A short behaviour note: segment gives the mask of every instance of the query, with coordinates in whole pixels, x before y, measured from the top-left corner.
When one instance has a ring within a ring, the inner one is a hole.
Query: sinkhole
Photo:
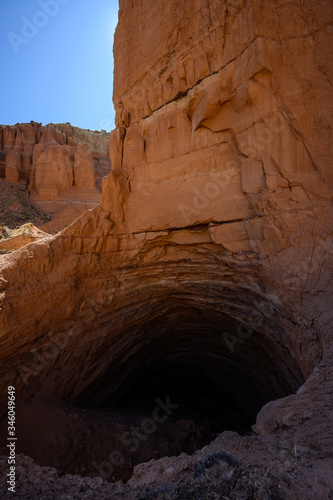
[[[292,334],[295,325],[279,305],[244,291],[206,288],[197,292],[194,288],[159,292],[152,287],[147,297],[143,294],[96,318],[82,327],[79,336],[72,336],[66,351],[67,357],[63,355],[55,401],[51,403],[42,402],[36,409],[25,407],[25,423],[21,428],[22,451],[42,465],[54,466],[61,473],[101,476],[109,481],[127,480],[132,476],[135,465],[154,459],[186,453],[193,454],[228,429],[243,435],[252,433],[251,426],[255,423],[257,414],[265,404],[293,393],[303,384],[305,378],[298,361]],[[38,410],[39,420],[38,439],[34,428],[34,414]],[[37,438],[39,446],[32,445]]]
[[[119,450],[123,457],[124,465],[115,459],[112,468],[114,478],[118,477],[115,471],[124,468],[123,480],[130,476],[133,465],[156,458],[194,452],[210,442],[220,433],[226,430],[235,431],[242,435],[252,433],[251,426],[255,423],[257,412],[268,402],[294,393],[305,380],[298,365],[288,336],[281,325],[292,327],[292,323],[278,313],[279,323],[275,319],[272,308],[258,316],[254,307],[251,316],[247,304],[235,315],[228,311],[225,304],[212,304],[202,301],[196,306],[186,301],[175,302],[170,300],[167,308],[155,308],[152,316],[147,309],[139,322],[132,317],[128,329],[110,347],[114,354],[112,363],[107,363],[105,355],[100,352],[99,360],[105,368],[93,382],[83,390],[76,401],[79,406],[117,415],[122,424],[118,438]]]

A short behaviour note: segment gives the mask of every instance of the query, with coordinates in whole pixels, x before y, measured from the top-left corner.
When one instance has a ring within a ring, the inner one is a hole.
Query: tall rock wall
[[[115,63],[114,101],[117,127],[110,136],[110,154],[115,169],[105,182],[101,206],[111,212],[111,217],[119,228],[150,240],[161,230],[177,231],[174,241],[187,245],[207,244],[223,255],[231,255],[236,259],[254,256],[262,274],[287,309],[302,322],[310,310],[307,324],[313,323],[312,315],[322,315],[321,324],[326,326],[330,313],[327,304],[327,273],[332,260],[332,196],[333,178],[331,166],[332,146],[332,78],[333,58],[329,48],[333,4],[327,0],[315,5],[304,1],[267,4],[263,1],[212,1],[134,2],[124,0],[120,2],[119,20],[114,43]],[[301,351],[313,350],[313,340]]]
[[[52,146],[67,146],[67,155],[72,161],[77,147],[86,149],[85,160],[87,175],[96,168],[96,182],[100,185],[101,172],[109,172],[110,166],[108,159],[108,134],[104,132],[93,132],[73,127],[69,124],[60,124],[43,126],[34,122],[27,124],[18,124],[14,126],[0,126],[0,176],[10,182],[17,182],[22,179],[31,183],[30,189],[35,188],[33,176],[37,166],[37,162],[42,152]],[[90,178],[85,187],[95,187]],[[73,185],[71,181],[69,188]]]
[[[108,211],[117,228],[145,241],[155,239],[159,248],[163,229],[175,234],[170,238],[184,249],[201,245],[237,260],[241,259],[258,268],[267,285],[276,293],[285,308],[302,323],[313,324],[313,314],[320,317],[321,326],[330,324],[331,318],[327,300],[327,274],[332,258],[332,171],[331,167],[332,55],[328,49],[331,32],[332,4],[326,1],[314,6],[305,2],[268,5],[260,1],[238,1],[222,3],[217,1],[133,2],[123,0],[120,4],[119,20],[114,44],[115,62],[114,100],[117,127],[110,136],[110,153],[114,168],[105,183],[101,206]],[[315,351],[321,358],[315,338],[298,342],[304,363],[311,365],[310,359]],[[168,248],[168,254],[182,254],[179,248]],[[326,325],[319,335],[328,335],[329,330]]]
[[[44,212],[52,215],[53,220],[44,228],[52,232],[56,232],[66,226],[86,210],[94,207],[99,203],[102,183],[102,179],[111,169],[108,150],[109,136],[106,132],[93,132],[76,128],[68,124],[61,124],[44,126],[34,122],[27,124],[18,124],[14,126],[0,126],[0,177],[10,184],[20,186],[37,206]]]
[[[274,470],[281,442],[301,445],[302,464],[311,459],[317,466],[304,474],[303,486],[293,482],[292,489],[314,485],[317,498],[331,490],[332,464],[325,461],[333,446],[331,393],[333,385],[332,298],[332,147],[332,1],[325,1],[203,0],[120,0],[119,21],[115,37],[115,68],[114,99],[117,127],[110,135],[110,157],[113,169],[103,183],[102,204],[84,215],[57,236],[39,241],[1,258],[1,299],[0,373],[3,386],[15,385],[21,397],[53,397],[83,405],[105,405],[141,387],[148,389],[151,379],[166,382],[173,372],[182,380],[190,373],[214,382],[244,407],[256,433],[269,441],[260,441]],[[240,450],[257,443],[256,437],[240,438]],[[315,471],[324,464],[329,472],[323,482]],[[308,449],[313,441],[321,441],[315,458]],[[233,437],[227,434],[223,446],[232,445]],[[153,462],[143,471],[160,467]]]
[[[127,204],[128,230],[133,231],[188,226],[205,222],[244,221],[245,227],[238,225],[233,232],[248,246],[256,247],[254,235],[262,232],[261,218],[277,212],[296,211],[317,199],[331,200],[332,174],[329,165],[329,146],[331,129],[325,123],[332,112],[332,102],[329,98],[332,58],[329,53],[326,60],[320,54],[330,35],[327,16],[332,7],[329,2],[324,2],[310,15],[308,6],[303,3],[286,2],[278,9],[263,2],[176,1],[132,3],[120,1],[120,19],[115,38],[115,69],[114,102],[117,113],[117,128],[111,136],[111,154],[115,167],[122,168],[129,177],[132,192]],[[277,247],[282,247],[289,231],[270,221],[269,231]],[[251,242],[245,243],[244,230]],[[319,114],[317,108],[325,110]]]

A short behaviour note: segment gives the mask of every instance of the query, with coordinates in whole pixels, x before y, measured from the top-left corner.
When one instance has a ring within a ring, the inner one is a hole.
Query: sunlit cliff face
[[[46,447],[42,462],[60,467],[55,457],[66,455],[61,466],[65,472],[94,473],[114,447],[126,457],[126,468],[115,469],[114,478],[129,479],[135,465],[156,457],[193,453],[225,430],[273,436],[302,439],[304,428],[311,438],[317,431],[308,424],[320,413],[322,435],[329,412],[329,398],[313,396],[327,375],[322,371],[332,360],[331,315],[332,200],[328,128],[308,119],[326,95],[327,82],[316,62],[315,43],[304,52],[304,40],[312,29],[312,14],[307,21],[292,1],[285,4],[285,37],[266,2],[232,2],[229,9],[219,1],[199,2],[159,2],[122,0],[115,44],[115,84],[116,130],[109,135],[112,170],[103,183],[101,205],[81,217],[60,234],[23,249],[4,261],[0,300],[3,311],[1,346],[3,384],[14,382],[27,407],[43,403],[62,422],[53,437],[65,432],[62,442],[47,435],[54,447]],[[37,451],[27,443],[25,452],[32,456]],[[21,435],[29,435],[27,419]],[[307,92],[314,73],[317,83]],[[324,14],[318,15],[322,26],[326,23]],[[259,411],[262,419],[253,429]],[[312,75],[303,77],[303,66]]]

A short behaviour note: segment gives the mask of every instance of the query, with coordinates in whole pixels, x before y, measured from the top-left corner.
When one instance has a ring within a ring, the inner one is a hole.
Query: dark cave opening
[[[170,299],[164,296],[158,301],[149,303],[149,307],[128,308],[103,319],[102,335],[96,335],[97,342],[86,344],[87,349],[78,351],[72,361],[85,370],[75,388],[70,388],[70,369],[66,368],[67,394],[59,397],[61,409],[57,405],[38,414],[52,421],[52,425],[45,424],[45,441],[35,450],[32,444],[35,430],[28,430],[26,422],[23,429],[25,447],[22,451],[36,459],[37,463],[53,466],[62,474],[98,475],[109,481],[127,480],[132,476],[134,467],[141,463],[167,456],[177,456],[184,453],[192,454],[211,442],[223,431],[234,431],[241,435],[251,434],[257,413],[267,402],[292,394],[305,381],[290,346],[286,345],[284,328],[271,315],[264,317],[265,307],[260,303],[260,310],[253,299],[236,301],[231,295],[224,301],[201,299],[198,307],[198,298],[187,297],[186,301],[179,295]],[[279,310],[275,315],[280,321],[283,316]],[[116,330],[111,321],[123,327]]]
[[[248,413],[227,390],[213,379],[197,371],[195,367],[190,368],[181,366],[170,366],[166,369],[160,369],[154,373],[148,372],[138,379],[128,391],[118,401],[116,406],[110,405],[119,409],[152,414],[155,408],[157,400],[170,402],[170,419],[176,422],[185,419],[194,423],[201,431],[206,441],[214,438],[219,433],[225,430],[231,430],[243,434],[250,432],[254,417]]]
[[[302,379],[299,368],[283,343],[283,336],[272,322],[268,326],[275,329],[274,336],[281,335],[281,345],[274,341],[270,332],[260,331],[244,323],[240,318],[214,311],[179,306],[156,318],[151,318],[130,332],[123,348],[118,349],[116,342],[112,347],[117,353],[115,362],[109,365],[100,377],[80,395],[79,404],[102,408],[121,409],[138,412],[150,412],[154,406],[156,398],[171,397],[179,403],[178,416],[192,418],[197,422],[208,420],[214,423],[213,428],[218,432],[233,430],[242,434],[249,432],[259,410],[269,401],[283,397],[297,390]],[[265,330],[266,326],[262,321],[261,330]]]
[[[100,349],[97,357],[105,368],[81,393],[75,402],[80,408],[102,415],[105,421],[105,434],[112,433],[115,440],[113,444],[122,455],[125,463],[113,464],[113,478],[126,480],[132,475],[134,465],[165,456],[177,456],[184,452],[191,454],[208,444],[224,431],[234,431],[241,435],[253,434],[251,426],[255,423],[257,413],[267,402],[292,394],[302,382],[302,376],[297,365],[285,346],[274,341],[279,336],[283,342],[283,332],[272,322],[259,321],[259,329],[247,325],[242,319],[207,308],[195,308],[168,302],[171,306],[168,311],[142,318],[125,327],[119,339],[106,348]],[[119,424],[117,429],[107,423],[112,420]],[[105,451],[98,455],[105,458]]]

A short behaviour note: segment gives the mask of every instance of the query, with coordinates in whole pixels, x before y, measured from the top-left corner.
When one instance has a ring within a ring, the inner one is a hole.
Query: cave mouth
[[[98,476],[110,481],[127,481],[133,474],[134,466],[151,460],[183,453],[192,454],[211,442],[223,431],[234,431],[241,435],[251,434],[258,413],[266,403],[295,393],[305,380],[291,339],[295,325],[279,305],[271,306],[251,292],[227,289],[213,283],[211,287],[166,291],[146,287],[151,296],[140,295],[136,304],[130,301],[124,306],[89,323],[79,338],[73,336],[70,354],[62,375],[63,387],[54,406],[44,406],[31,409],[30,418],[26,407],[20,442],[25,444],[21,451],[36,460],[37,464],[55,467],[60,474],[78,474],[84,476]],[[71,364],[76,363],[75,373],[81,376],[71,378]],[[36,411],[41,425],[37,431],[35,424]],[[76,349],[79,340],[86,349]]]
[[[95,472],[85,465],[86,473],[96,472],[111,481],[120,479],[125,481],[131,477],[135,465],[166,456],[177,456],[184,452],[191,455],[208,444],[224,431],[234,431],[241,435],[252,434],[251,426],[255,423],[257,414],[266,403],[293,393],[305,382],[281,324],[276,323],[271,313],[267,319],[256,319],[257,329],[246,311],[247,324],[238,313],[234,315],[221,312],[225,304],[218,308],[196,308],[187,303],[179,305],[169,301],[170,307],[154,316],[148,309],[146,317],[141,316],[141,322],[134,319],[130,327],[126,325],[118,340],[99,350],[98,359],[104,368],[80,394],[74,403],[79,407],[103,416],[106,425],[99,431],[100,439],[99,462],[94,461]],[[109,449],[102,445],[109,439]],[[281,310],[276,315],[281,321]],[[286,320],[286,326],[291,327],[291,323]],[[111,420],[117,424],[108,425]]]
[[[186,363],[182,366],[169,366],[152,373],[148,371],[134,383],[132,387],[115,402],[105,403],[105,408],[141,413],[142,415],[149,414],[153,417],[159,402],[161,409],[165,408],[164,418],[176,423],[181,420],[186,420],[192,423],[202,438],[199,443],[193,445],[193,452],[197,446],[203,446],[215,438],[217,434],[227,430],[235,431],[242,435],[251,432],[251,427],[253,423],[253,416],[230,394],[218,382],[197,370],[195,366],[189,368]],[[186,452],[191,453],[189,445]]]

